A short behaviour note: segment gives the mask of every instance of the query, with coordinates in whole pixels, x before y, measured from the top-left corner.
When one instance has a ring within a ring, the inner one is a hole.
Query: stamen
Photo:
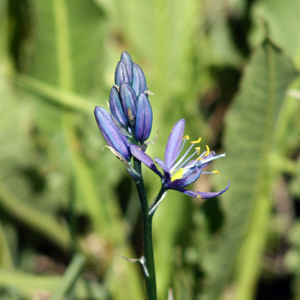
[[[172,168],[172,166],[175,162],[181,153],[184,147],[186,142],[189,138],[189,136],[185,136],[183,139],[183,142],[182,142],[179,150],[177,155],[176,156],[170,164],[170,167],[168,168]]]
[[[201,161],[198,166],[200,166],[208,163],[221,157],[225,157],[226,156],[225,153],[224,154],[216,155],[218,156],[213,156],[207,159],[204,159],[200,157],[196,160],[198,161],[201,160]]]
[[[217,174],[219,177],[220,174],[218,170],[215,170],[210,173],[215,174]]]
[[[200,138],[196,141],[191,141],[191,143],[196,144],[196,143],[200,143],[201,141],[201,137],[198,137]]]
[[[207,157],[209,155],[210,151],[209,147],[210,146],[206,145],[206,152],[205,157]]]
[[[217,170],[210,172],[202,172],[202,174],[209,174],[209,175],[213,174],[217,174],[219,177],[219,171]]]
[[[197,163],[199,160],[203,161],[205,160],[201,157],[198,157],[196,160]]]
[[[201,199],[202,197],[199,195],[197,195],[197,199]]]
[[[183,138],[183,140],[189,140],[191,138],[187,135],[186,134]]]
[[[197,150],[197,155],[199,155],[201,150],[201,148],[199,147],[194,148]]]
[[[171,169],[172,174],[174,171],[175,173],[174,169],[179,169],[187,163],[193,156],[197,154],[198,151],[197,150],[191,155],[186,159],[185,158],[193,147],[194,147],[194,144],[191,144],[191,145],[185,153]]]

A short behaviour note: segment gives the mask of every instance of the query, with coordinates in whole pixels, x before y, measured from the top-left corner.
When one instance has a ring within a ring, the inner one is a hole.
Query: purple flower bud
[[[135,122],[136,114],[137,102],[137,98],[134,91],[130,85],[126,83],[122,83],[120,86],[120,92],[119,90],[121,102],[123,107],[123,110],[131,126],[133,126]]]
[[[118,128],[113,121],[111,115],[103,108],[96,106],[94,112],[97,123],[100,129],[102,134],[109,146],[119,153],[122,157],[128,161],[131,159],[131,155],[129,147],[130,145],[128,141],[121,133]]]
[[[127,127],[129,123],[128,124],[128,120],[124,113],[119,94],[118,90],[114,87],[112,87],[110,92],[109,103],[111,113],[114,119],[118,124],[116,125],[120,125],[124,127]]]
[[[142,93],[143,93],[147,90],[147,86],[145,77],[143,72],[139,65],[133,63],[133,71],[132,86],[135,92],[137,97]]]
[[[124,64],[126,68],[128,76],[129,76],[129,81],[130,85],[132,81],[133,67],[133,63],[130,55],[125,51],[123,52],[122,52],[121,56],[121,60]]]
[[[118,87],[119,86],[123,83],[130,83],[131,80],[130,79],[125,63],[123,61],[119,61],[119,62],[116,68],[115,73],[115,83]]]
[[[138,97],[137,111],[135,127],[135,138],[142,143],[148,139],[151,132],[153,116],[152,114],[152,110],[148,96],[143,93]]]

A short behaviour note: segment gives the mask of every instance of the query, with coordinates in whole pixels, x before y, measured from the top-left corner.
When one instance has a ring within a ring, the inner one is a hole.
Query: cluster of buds
[[[95,111],[96,120],[103,135],[108,144],[119,158],[125,158],[126,161],[130,161],[131,157],[129,146],[131,142],[141,145],[149,138],[151,132],[153,119],[152,110],[148,96],[152,93],[148,91],[145,77],[143,72],[139,65],[133,62],[130,56],[127,52],[123,52],[115,71],[115,83],[111,89],[109,99],[109,106],[111,115],[103,108],[96,106]]]

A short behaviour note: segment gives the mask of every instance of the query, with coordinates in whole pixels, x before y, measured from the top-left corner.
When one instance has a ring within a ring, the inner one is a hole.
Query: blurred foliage
[[[100,151],[105,144],[93,116],[94,105],[105,106],[114,77],[114,70],[122,51],[126,50],[143,69],[150,89],[155,95],[150,98],[154,114],[152,140],[159,129],[158,142],[147,149],[150,155],[162,157],[169,131],[179,118],[186,118],[186,132],[196,140],[200,134],[206,144],[219,153],[225,152],[227,156],[215,166],[222,174],[212,180],[202,175],[193,188],[202,191],[224,186],[230,179],[231,189],[221,197],[203,203],[170,191],[154,218],[154,243],[159,299],[166,299],[169,288],[173,289],[174,299],[244,300],[257,299],[300,300],[300,237],[299,233],[300,211],[300,83],[296,73],[300,66],[299,0],[224,0],[162,0],[158,1],[134,0],[47,0],[1,0],[0,8],[0,299],[58,299],[63,295],[68,299],[144,299],[142,269],[124,260],[120,256],[135,257],[141,255],[141,237],[138,199],[127,173],[110,151]],[[154,197],[159,187],[159,177],[145,169],[145,180],[150,200]],[[74,279],[71,275],[82,270],[80,276]]]

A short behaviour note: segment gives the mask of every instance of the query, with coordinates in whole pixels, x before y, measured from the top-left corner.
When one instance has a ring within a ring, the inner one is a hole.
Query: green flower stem
[[[147,294],[148,300],[157,300],[155,268],[153,248],[152,235],[152,215],[149,214],[149,207],[145,190],[144,184],[141,172],[141,162],[134,158],[134,167],[137,172],[141,175],[141,177],[135,181],[137,189],[141,204],[142,216],[143,241],[144,257],[144,266],[146,269],[145,275]]]

